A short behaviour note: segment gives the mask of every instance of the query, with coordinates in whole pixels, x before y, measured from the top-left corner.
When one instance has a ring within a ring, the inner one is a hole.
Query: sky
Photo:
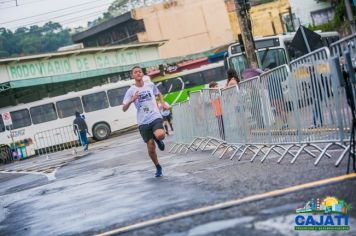
[[[110,5],[115,0],[17,0],[18,7],[16,4],[16,0],[0,0],[0,28],[4,27],[13,31],[20,27],[28,27],[31,25],[40,25],[40,26],[49,21],[58,22],[65,28],[72,28],[81,26],[86,27],[88,21],[91,21],[103,15],[101,14],[106,11]]]

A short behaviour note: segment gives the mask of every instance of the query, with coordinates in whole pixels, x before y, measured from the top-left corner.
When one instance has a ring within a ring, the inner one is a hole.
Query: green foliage
[[[336,5],[335,10],[335,14],[333,20],[327,23],[317,26],[311,26],[310,24],[308,28],[314,31],[316,30],[329,31],[337,31],[344,22],[344,19],[346,15],[346,10],[345,6],[344,1],[341,1]]]
[[[60,47],[71,44],[72,43],[71,38],[69,33],[69,29],[63,29],[59,23],[52,22],[48,22],[42,26],[33,25],[28,28],[27,27],[23,27],[16,29],[14,33],[10,30],[5,28],[0,28],[0,58],[15,56],[19,56],[42,53],[56,51]]]

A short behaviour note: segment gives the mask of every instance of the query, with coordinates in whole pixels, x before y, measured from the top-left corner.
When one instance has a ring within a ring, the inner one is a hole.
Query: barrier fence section
[[[76,147],[81,146],[79,138],[74,131],[74,125],[70,125],[62,127],[39,132],[34,135],[34,142],[36,149],[38,155],[45,155],[47,156],[51,153],[64,150],[69,150],[75,153],[77,152]]]
[[[192,108],[191,110],[190,102],[191,101],[187,100],[183,102],[178,104],[173,105],[172,109],[172,113],[177,117],[183,117],[184,119],[178,118],[174,120],[175,130],[178,129],[178,132],[174,134],[175,139],[175,143],[176,144],[171,147],[170,152],[180,152],[184,149],[186,149],[186,153],[191,147],[191,143],[194,138],[194,126],[193,128],[194,122],[194,114]]]
[[[337,62],[339,62],[340,66],[339,68],[336,68],[336,70],[340,70],[338,76],[342,77],[340,83],[342,87],[348,87],[352,90],[346,90],[345,93],[350,93],[346,95],[353,98],[353,105],[356,104],[356,46],[356,34],[350,36],[336,42],[331,45],[331,50],[332,56],[335,61],[335,67]]]
[[[291,62],[290,66],[284,65],[242,82],[238,86],[214,91],[205,89],[200,92],[190,94],[188,106],[191,110],[193,136],[190,140],[192,147],[198,138],[202,140],[223,140],[217,143],[211,142],[216,147],[212,155],[220,148],[222,152],[220,159],[225,153],[233,151],[230,160],[239,154],[239,161],[244,154],[249,152],[253,154],[251,161],[262,154],[262,163],[271,152],[278,154],[280,163],[288,154],[293,157],[290,163],[294,163],[303,152],[315,158],[314,164],[317,165],[324,156],[332,158],[328,151],[332,145],[342,150],[340,156],[335,166],[339,164],[350,146],[351,114],[345,91],[341,84],[332,62],[329,48],[322,48]],[[222,118],[220,124],[217,119],[216,106],[214,102],[216,96],[218,96],[221,107]],[[187,112],[183,116],[173,110],[175,120],[184,119],[186,124],[190,121],[186,120]],[[175,130],[176,134],[184,131],[187,125]],[[218,125],[223,123],[223,133]]]
[[[351,128],[349,158],[353,157],[353,168],[356,172],[356,166],[355,162],[356,154],[356,142],[355,138],[356,134],[356,78],[355,74],[356,70],[356,34],[350,36],[340,40],[336,42],[331,45],[332,61],[335,77],[340,77],[339,82],[341,87],[342,92],[346,95],[349,106],[351,110],[352,122]],[[339,164],[342,160],[340,156]],[[349,172],[349,164],[348,168],[347,172]]]
[[[0,145],[0,164],[6,164],[11,162],[15,160],[14,159],[12,155],[12,151],[10,147],[7,145]]]

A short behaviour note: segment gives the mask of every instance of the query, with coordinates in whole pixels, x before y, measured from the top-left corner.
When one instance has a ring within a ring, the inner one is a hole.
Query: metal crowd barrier
[[[354,170],[355,168],[356,142],[355,138],[356,134],[356,110],[355,106],[356,102],[356,42],[356,34],[350,36],[340,40],[336,42],[331,45],[332,59],[332,63],[335,76],[339,78],[338,82],[339,82],[343,95],[347,97],[347,101],[349,106],[352,111],[351,116],[352,114],[353,123],[351,127],[350,144],[349,148],[345,151],[348,151],[350,156],[349,157],[353,156],[354,160]],[[336,165],[339,165],[343,157],[341,156],[338,161]]]
[[[340,73],[336,73],[335,61],[333,62],[328,48],[322,48],[290,62],[290,66],[284,65],[242,82],[238,86],[220,90],[204,90],[190,94],[189,101],[177,106],[177,108],[184,104],[185,110],[173,109],[176,122],[181,119],[184,124],[179,125],[175,132],[177,136],[176,142],[179,143],[183,138],[186,145],[186,151],[199,149],[203,143],[203,151],[207,144],[216,145],[212,155],[222,149],[221,158],[228,152],[231,160],[238,154],[238,161],[247,153],[252,153],[251,162],[260,156],[262,163],[272,152],[277,154],[279,164],[286,156],[292,156],[291,164],[295,162],[303,152],[315,158],[314,164],[317,165],[323,157],[331,158],[330,149],[338,149],[341,153],[335,165],[339,165],[346,153],[350,149],[351,123],[352,115],[350,111],[345,90],[340,81]],[[218,97],[222,112],[221,122],[216,119],[216,105],[213,101]],[[181,152],[177,148],[174,152]]]
[[[14,160],[11,149],[8,145],[0,145],[0,164],[7,164],[13,161],[14,161]]]
[[[52,153],[65,150],[70,150],[73,154],[77,153],[76,147],[81,146],[79,138],[74,132],[74,125],[70,125],[62,127],[39,132],[34,135],[34,142],[36,151],[39,156],[44,155],[48,156],[51,152]]]
[[[351,85],[353,91],[352,95],[354,100],[354,103],[356,103],[356,70],[356,34],[350,36],[340,40],[332,44],[330,48],[331,48],[332,57],[337,61],[340,61],[340,70],[341,70],[345,71],[350,81],[350,85]],[[341,81],[341,86],[345,86],[345,81]]]

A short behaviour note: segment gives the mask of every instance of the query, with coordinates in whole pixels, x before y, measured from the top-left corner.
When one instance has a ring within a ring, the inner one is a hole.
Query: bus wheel
[[[107,124],[103,123],[98,123],[100,124],[96,124],[93,129],[93,135],[96,140],[102,140],[106,139],[110,135],[111,131],[109,126]]]

